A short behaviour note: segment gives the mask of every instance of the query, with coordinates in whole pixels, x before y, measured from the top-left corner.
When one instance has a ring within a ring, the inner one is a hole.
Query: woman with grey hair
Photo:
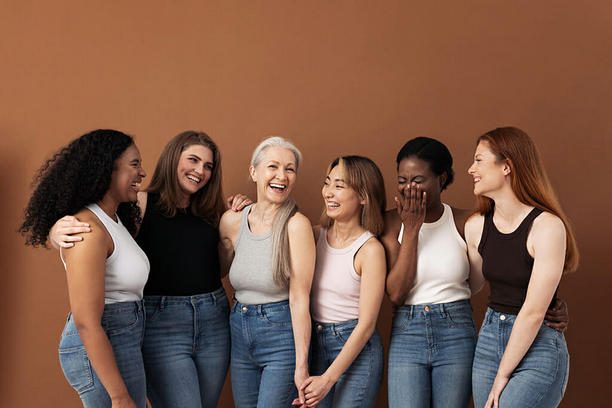
[[[296,180],[301,154],[293,144],[280,137],[270,137],[259,144],[253,154],[249,170],[251,179],[257,184],[257,202],[239,212],[227,211],[221,219],[219,229],[224,255],[222,261],[226,267],[231,263],[229,274],[230,281],[235,290],[235,302],[230,313],[231,343],[231,373],[233,397],[236,407],[289,407],[298,393],[297,389],[308,377],[308,355],[311,329],[309,298],[315,262],[315,248],[311,224],[305,216],[298,212],[296,204],[290,196]],[[303,392],[299,392],[299,403],[305,403]]]

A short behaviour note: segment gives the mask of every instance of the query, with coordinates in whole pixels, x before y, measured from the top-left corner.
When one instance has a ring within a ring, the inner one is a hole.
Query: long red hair
[[[512,190],[520,202],[535,207],[553,214],[560,218],[565,225],[567,246],[565,256],[564,273],[576,271],[579,261],[579,254],[572,228],[567,217],[561,207],[542,164],[539,153],[532,139],[523,130],[513,127],[501,127],[488,132],[478,138],[477,144],[483,141],[487,142],[490,149],[497,157],[498,161],[506,161],[511,168],[510,177]],[[478,194],[476,212],[484,215],[490,213],[493,209],[493,200]]]

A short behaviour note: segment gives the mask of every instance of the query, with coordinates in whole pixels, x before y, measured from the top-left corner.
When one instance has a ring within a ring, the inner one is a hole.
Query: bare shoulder
[[[476,213],[468,217],[465,223],[465,235],[466,241],[469,245],[476,246],[480,242],[480,238],[484,227],[484,216],[480,214]]]
[[[313,229],[311,224],[307,217],[300,212],[296,212],[288,221],[287,225],[287,229],[289,234],[309,232],[312,233]]]
[[[370,258],[368,257],[385,256],[385,250],[381,242],[375,237],[372,237],[366,241],[359,250],[357,254],[361,254],[361,257],[365,257]]]
[[[532,233],[539,237],[549,237],[552,235],[561,235],[565,236],[566,234],[565,226],[562,220],[557,216],[549,212],[544,212],[537,216],[534,220],[532,226]]]
[[[80,241],[76,241],[73,247],[69,248],[63,248],[62,253],[66,260],[72,255],[88,252],[87,253],[102,251],[107,252],[112,251],[113,245],[112,239],[105,226],[95,214],[88,209],[84,208],[77,212],[74,216],[81,221],[89,224],[91,228],[91,232],[74,234],[74,236],[85,238]]]
[[[376,269],[381,271],[382,276],[386,275],[386,263],[385,250],[381,242],[376,237],[372,237],[363,244],[356,254],[354,260],[354,265],[357,272],[360,276],[365,266]]]
[[[230,229],[234,227],[239,228],[242,216],[242,212],[245,210],[235,211],[229,209],[224,212],[220,220],[220,228],[230,228]]]

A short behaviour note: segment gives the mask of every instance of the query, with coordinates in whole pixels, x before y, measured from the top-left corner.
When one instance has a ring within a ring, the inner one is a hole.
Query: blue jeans
[[[229,306],[224,289],[220,288],[214,292],[191,296],[145,296],[144,301],[146,312],[146,326],[143,347],[143,355],[147,378],[148,396],[153,407],[188,408],[216,407],[226,377],[229,364],[230,344],[229,324],[228,320]]]
[[[513,372],[508,383],[502,392],[499,403],[504,408],[557,407],[561,400],[565,391],[569,372],[569,356],[563,333],[542,324],[535,339],[525,355]],[[479,335],[473,366],[473,375],[474,403],[476,408],[482,408],[486,402],[491,389],[502,357],[508,342],[516,316],[496,312],[488,308]]]
[[[108,337],[111,344],[119,371],[130,395],[138,407],[146,408],[146,382],[141,349],[144,326],[144,314],[141,302],[121,302],[105,305],[102,317],[101,324]],[[112,404],[108,394],[93,368],[70,313],[60,339],[59,350],[59,360],[66,379],[79,395],[85,408],[110,408]]]
[[[379,333],[376,329],[350,367],[342,375],[326,396],[316,407],[323,408],[333,407],[338,408],[373,407],[376,402],[383,375],[384,361],[384,353]],[[357,324],[357,320],[336,323],[313,323],[311,346],[311,375],[322,375],[333,362],[340,352]]]
[[[468,299],[449,303],[425,305],[407,305],[397,308],[393,319],[389,355],[388,384],[389,407],[425,408],[434,407],[468,407],[471,394],[471,374],[476,338],[475,327],[472,316],[472,309]]]
[[[297,389],[294,384],[295,362],[295,349],[290,310],[288,301],[257,305],[243,304],[236,301],[232,308],[230,316],[231,338],[231,377],[233,397],[236,408],[259,408],[290,407],[293,399],[297,397]]]

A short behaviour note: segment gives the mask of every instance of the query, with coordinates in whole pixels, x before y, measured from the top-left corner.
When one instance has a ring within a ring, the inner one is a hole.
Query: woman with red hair
[[[491,291],[488,308],[479,335],[474,359],[472,375],[475,407],[557,407],[564,393],[569,373],[569,356],[563,334],[543,324],[547,308],[555,302],[557,288],[563,274],[574,271],[578,263],[578,251],[570,225],[556,198],[545,172],[535,145],[526,133],[517,128],[506,127],[492,130],[479,137],[473,163],[467,172],[474,178],[474,192],[478,201],[477,212],[466,222],[465,231],[471,268],[476,273],[482,273],[490,285]]]

